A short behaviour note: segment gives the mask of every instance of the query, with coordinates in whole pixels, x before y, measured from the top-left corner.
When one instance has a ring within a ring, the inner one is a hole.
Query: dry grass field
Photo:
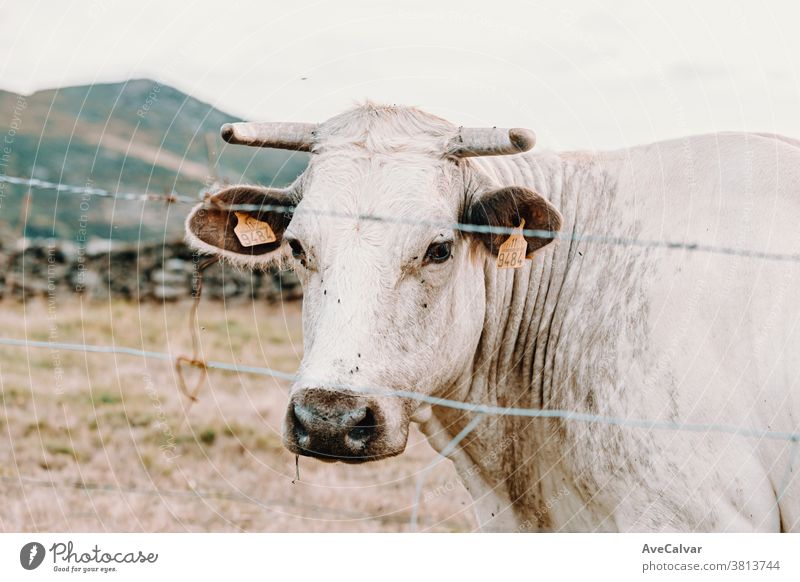
[[[408,531],[417,475],[428,463],[439,459],[419,433],[413,431],[406,454],[393,459],[355,466],[300,459],[300,481],[294,483],[294,457],[281,447],[280,424],[287,398],[288,383],[262,376],[212,371],[195,404],[180,392],[172,363],[129,356],[0,346],[0,531],[216,532],[221,531]],[[188,325],[189,304],[86,303],[70,297],[51,305],[42,299],[25,303],[0,301],[0,336],[92,344],[112,344],[179,355],[191,353]],[[268,367],[294,372],[302,351],[299,303],[273,306],[243,302],[232,305],[204,301],[198,318],[204,358]],[[475,527],[468,496],[458,483],[450,462],[442,459],[427,477],[420,513],[420,529],[431,531],[468,531]],[[188,371],[193,383],[196,371]]]

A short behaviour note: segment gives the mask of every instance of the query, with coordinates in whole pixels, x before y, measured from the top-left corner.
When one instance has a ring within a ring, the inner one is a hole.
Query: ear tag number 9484
[[[500,247],[498,252],[496,264],[497,268],[502,269],[512,268],[515,269],[522,267],[527,253],[527,242],[522,234],[526,221],[522,219],[520,224],[509,237]]]
[[[278,239],[268,223],[260,221],[248,214],[241,212],[235,212],[238,222],[234,230],[234,232],[242,246],[247,247],[274,242]]]

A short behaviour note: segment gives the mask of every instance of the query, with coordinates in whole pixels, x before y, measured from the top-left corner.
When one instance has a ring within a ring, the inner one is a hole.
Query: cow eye
[[[305,257],[305,251],[301,243],[296,239],[291,239],[288,241],[292,254],[295,259],[302,261]]]
[[[452,241],[446,241],[444,242],[439,242],[431,244],[428,248],[426,252],[425,258],[427,262],[440,263],[444,262],[450,258],[452,253]]]

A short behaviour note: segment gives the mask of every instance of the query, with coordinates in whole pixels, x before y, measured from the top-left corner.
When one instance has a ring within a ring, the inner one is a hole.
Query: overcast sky
[[[496,0],[352,1],[219,1],[189,2],[96,0],[89,2],[18,0],[0,4],[0,87],[20,92],[69,85],[147,77],[172,85],[229,112],[256,120],[322,120],[363,99],[422,106],[459,124],[531,127],[543,145],[556,148],[613,148],[686,134],[720,130],[761,130],[800,136],[800,1],[623,0],[514,2]]]

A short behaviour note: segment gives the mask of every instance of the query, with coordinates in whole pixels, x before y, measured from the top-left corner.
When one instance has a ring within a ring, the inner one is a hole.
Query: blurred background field
[[[288,383],[263,376],[211,371],[196,404],[180,393],[172,363],[121,355],[89,354],[59,350],[0,346],[0,531],[407,531],[418,474],[430,461],[441,460],[428,475],[420,508],[420,529],[432,531],[468,531],[475,527],[467,494],[458,483],[450,462],[439,458],[415,428],[406,453],[393,459],[362,465],[328,464],[305,458],[300,459],[300,481],[294,483],[294,457],[281,447],[280,428],[287,398]],[[123,301],[87,301],[78,296],[64,296],[54,300],[0,301],[0,328],[3,336],[34,340],[118,345],[179,355],[191,352],[188,322],[190,302],[137,304]],[[222,302],[203,302],[198,320],[203,358],[268,367],[293,373],[302,355],[300,302]],[[197,371],[189,369],[186,380],[193,385]]]

